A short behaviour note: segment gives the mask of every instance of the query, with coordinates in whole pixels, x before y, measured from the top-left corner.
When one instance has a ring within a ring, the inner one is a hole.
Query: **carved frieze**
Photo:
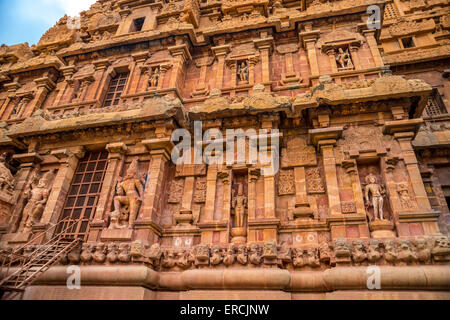
[[[278,186],[278,195],[283,196],[281,195],[286,195],[295,194],[295,188],[294,171],[292,170],[280,170]]]
[[[308,193],[313,194],[317,194],[324,193],[325,191],[325,187],[323,181],[323,179],[321,173],[320,168],[307,168],[306,170],[307,186]]]
[[[206,201],[206,197],[207,185],[206,178],[197,178],[195,184],[195,188],[193,197],[195,203],[203,203]]]
[[[282,149],[281,165],[283,169],[284,168],[299,166],[313,166],[317,165],[316,151],[314,147],[306,145],[306,139],[299,137],[295,137],[290,139],[287,143],[287,147]]]
[[[168,196],[168,203],[172,204],[176,204],[180,202],[183,194],[184,183],[184,179],[175,179],[170,182],[170,184]]]

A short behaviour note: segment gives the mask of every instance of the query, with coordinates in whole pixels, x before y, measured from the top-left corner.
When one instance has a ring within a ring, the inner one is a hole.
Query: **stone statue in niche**
[[[27,200],[27,203],[24,209],[20,229],[26,232],[30,232],[33,226],[34,225],[40,222],[43,213],[51,190],[52,185],[55,175],[55,168],[45,173],[39,180],[36,185],[37,179],[33,179],[24,193]]]
[[[160,71],[159,67],[155,67],[157,68],[153,68],[150,76],[149,81],[150,87],[157,87],[159,82],[160,76]]]
[[[140,208],[142,202],[142,198],[144,190],[144,186],[142,182],[138,177],[138,158],[135,157],[127,171],[124,179],[120,179],[117,185],[116,190],[118,195],[114,197],[114,205],[115,211],[110,213],[111,221],[109,229],[122,229],[127,227],[131,228],[133,225]],[[128,222],[128,225],[121,223],[125,223]]]
[[[353,62],[352,64],[351,56],[349,53],[348,49],[345,49],[345,52],[343,48],[339,48],[337,53],[335,57],[336,57],[336,61],[338,66],[338,69],[353,69],[354,67]]]
[[[238,69],[238,75],[240,82],[248,82],[249,80],[249,69],[248,64],[246,61],[242,61],[239,66]]]
[[[243,184],[239,184],[238,187],[238,194],[235,196],[233,198],[232,208],[234,209],[235,222],[234,227],[236,228],[240,228],[244,227],[245,216],[246,212],[247,204],[247,198],[244,194],[244,188]]]
[[[364,194],[366,209],[373,205],[374,211],[374,220],[384,220],[383,209],[384,199],[382,198],[386,195],[386,191],[383,185],[377,183],[377,177],[371,173],[365,177],[367,183]]]
[[[14,190],[14,177],[11,172],[6,163],[7,153],[2,153],[0,156],[0,191],[6,192],[8,195],[12,195],[12,194]]]

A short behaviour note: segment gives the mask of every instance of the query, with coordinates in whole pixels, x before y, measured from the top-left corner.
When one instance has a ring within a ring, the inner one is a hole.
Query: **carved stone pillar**
[[[237,66],[236,61],[227,61],[227,66],[230,68],[231,76],[230,82],[228,87],[235,88],[237,84]],[[233,92],[230,94],[233,95]]]
[[[350,177],[351,180],[354,199],[357,214],[365,216],[366,212],[364,203],[363,192],[361,186],[359,175],[357,167],[356,161],[352,160],[342,162],[342,166],[345,171]]]
[[[343,128],[341,127],[331,127],[329,128],[309,130],[309,141],[315,145],[322,152],[323,157],[325,176],[327,187],[329,206],[331,215],[341,215],[341,205],[338,182],[337,180],[336,161],[333,150],[337,140],[341,136]]]
[[[63,81],[57,84],[58,93],[53,104],[55,106],[62,104],[62,100],[67,90],[70,86],[71,80],[72,82],[72,77],[76,71],[76,67],[73,65],[68,65],[70,66],[63,67],[62,66],[61,71],[65,79],[65,81]]]
[[[409,224],[417,222],[417,217],[420,215],[422,221],[423,230],[426,236],[439,231],[437,222],[438,214],[432,210],[423,182],[416,156],[411,143],[415,136],[423,121],[422,119],[411,119],[409,120],[404,120],[390,121],[386,122],[383,131],[386,134],[391,134],[399,143],[406,168],[417,205],[417,210],[402,211],[398,212],[398,216],[400,224],[399,228],[399,235],[409,235],[409,230],[402,225],[402,223]]]
[[[90,224],[91,228],[90,236],[94,242],[97,238],[97,234],[105,227],[105,214],[112,210],[111,205],[115,192],[115,182],[117,177],[122,170],[125,162],[125,156],[128,151],[127,146],[123,143],[114,143],[106,145],[106,149],[109,153],[108,158],[108,164],[103,181],[94,219]]]
[[[148,237],[151,234],[156,235],[160,233],[158,222],[159,224],[160,212],[158,211],[158,207],[163,191],[163,185],[164,179],[167,174],[168,166],[168,162],[171,158],[171,152],[173,148],[173,144],[170,140],[170,132],[168,137],[164,137],[146,140],[142,141],[142,143],[149,151],[151,158],[148,173],[148,181],[144,193],[143,201],[140,212],[139,217],[135,222],[135,228],[142,229],[149,229],[146,232]]]
[[[216,79],[215,84],[215,88],[221,89],[223,86],[223,78],[225,63],[225,57],[228,53],[230,50],[230,45],[224,45],[220,46],[214,47],[211,48],[215,55],[217,59]]]
[[[90,96],[87,99],[89,100],[100,99],[102,94],[102,89],[104,86],[106,81],[108,81],[107,77],[105,77],[106,72],[111,62],[107,59],[102,59],[93,62],[96,71],[95,80],[93,87],[92,87]]]
[[[215,202],[216,196],[217,175],[218,171],[217,164],[213,164],[208,166],[207,177],[207,182],[206,201],[204,211],[204,222],[212,222],[214,219]]]
[[[160,77],[158,82],[158,86],[157,89],[159,90],[163,89],[165,80],[167,75],[168,70],[170,70],[172,66],[171,64],[168,63],[160,65]]]
[[[338,71],[335,54],[335,52],[334,48],[330,48],[326,53],[328,55],[331,67],[332,74],[333,73],[337,73]]]
[[[35,98],[31,104],[34,108],[29,108],[23,112],[23,117],[30,117],[34,112],[34,110],[36,110],[40,109],[46,98],[49,92],[50,92],[54,89],[56,85],[49,77],[45,76],[44,77],[37,79],[33,80],[35,81],[37,86],[37,90],[35,96]]]
[[[316,30],[314,31],[307,31],[299,33],[299,38],[300,40],[303,44],[303,46],[307,52],[310,67],[311,71],[311,76],[317,76],[320,74],[316,50],[315,45],[320,33],[320,32]]]
[[[269,58],[273,45],[273,39],[272,37],[268,37],[265,35],[261,35],[264,37],[261,39],[255,40],[253,41],[255,45],[259,50],[261,55],[262,73],[262,84],[266,84],[270,82],[270,77]]]
[[[168,48],[168,49],[171,54],[173,58],[173,68],[170,80],[169,88],[175,88],[177,85],[177,83],[182,75],[183,70],[185,62],[192,59],[192,58],[189,52],[187,44],[176,45]]]
[[[375,62],[376,67],[380,67],[384,66],[384,64],[380,53],[378,47],[377,42],[375,38],[375,34],[376,30],[366,30],[362,32],[364,34]]]
[[[125,94],[135,94],[137,91],[140,82],[142,77],[143,69],[143,65],[148,58],[149,55],[148,52],[140,52],[142,53],[137,53],[132,55],[134,62],[132,70],[130,73],[130,81],[128,81],[129,85],[126,89]]]
[[[359,58],[358,51],[359,47],[355,46],[350,46],[350,52],[354,67],[355,70],[360,70],[361,68],[361,64]]]

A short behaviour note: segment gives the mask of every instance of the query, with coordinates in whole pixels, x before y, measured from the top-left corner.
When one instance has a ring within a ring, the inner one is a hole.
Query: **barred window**
[[[446,109],[437,90],[435,90],[432,95],[428,98],[427,104],[425,108],[423,116],[431,117],[435,117],[440,115],[447,114]]]
[[[395,5],[391,2],[389,3],[387,3],[385,7],[384,16],[385,19],[393,19],[398,17],[397,11]]]
[[[128,72],[126,73],[120,73],[115,76],[111,81],[108,89],[104,104],[104,108],[112,105],[118,105],[120,100],[120,98],[123,92],[128,79],[129,73]]]

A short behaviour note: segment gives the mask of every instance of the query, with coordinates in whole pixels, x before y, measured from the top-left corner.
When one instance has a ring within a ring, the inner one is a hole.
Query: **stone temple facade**
[[[45,33],[37,45],[0,46],[0,287],[4,299],[401,299],[450,299],[449,203],[450,199],[450,8],[446,0],[99,0],[78,19],[65,17]],[[247,151],[242,162],[220,163],[174,163],[170,157],[176,145],[171,135],[183,128],[192,134],[192,146],[211,156],[224,156],[209,146],[226,144],[227,138],[211,144],[193,140],[199,124],[202,132],[226,133],[229,129],[270,133],[267,143],[254,146],[251,134],[243,138],[244,152],[255,148],[276,160],[278,169],[271,172],[261,158],[252,162]],[[75,265],[81,269],[81,289],[67,289],[68,268]],[[380,273],[380,287],[370,290],[370,269]]]

